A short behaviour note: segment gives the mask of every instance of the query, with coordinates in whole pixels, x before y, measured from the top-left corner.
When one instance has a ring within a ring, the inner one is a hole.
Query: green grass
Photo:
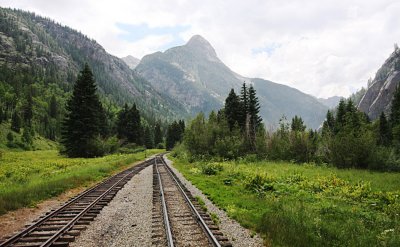
[[[48,150],[46,151],[4,151],[0,157],[0,214],[23,207],[33,206],[40,201],[60,194],[65,191],[76,187],[88,185],[92,183],[103,179],[114,172],[122,169],[134,162],[142,160],[147,156],[162,152],[162,150],[149,150],[142,152],[131,154],[114,154],[99,158],[83,159],[85,158],[67,158],[59,155],[58,151],[54,150]]]
[[[350,169],[346,170],[310,165],[299,165],[282,162],[248,162],[244,161],[211,163],[201,162],[190,163],[183,159],[172,158],[175,166],[216,204],[245,227],[262,234],[267,246],[400,246],[400,173],[384,173]],[[206,175],[211,168],[217,171],[215,175]]]
[[[16,148],[11,148],[7,146],[8,141],[7,138],[7,134],[10,132],[14,135],[14,143],[18,143],[22,144],[21,138],[23,130],[21,129],[20,133],[17,133],[11,130],[10,130],[11,124],[9,123],[4,123],[0,124],[0,152],[4,152],[5,150],[10,151],[23,151],[22,147]],[[36,136],[33,139],[33,144],[31,148],[31,150],[54,150],[58,148],[59,144],[55,142],[45,138],[38,135],[34,135]]]

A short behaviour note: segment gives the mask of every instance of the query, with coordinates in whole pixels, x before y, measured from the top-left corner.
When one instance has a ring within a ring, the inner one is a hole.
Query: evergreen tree
[[[248,112],[249,104],[248,91],[247,87],[245,83],[244,82],[241,89],[240,100],[240,120],[239,124],[242,129],[245,129],[246,125],[246,123],[248,120]]]
[[[146,126],[144,132],[144,144],[147,149],[149,149],[154,148],[153,135],[151,131],[149,126]]]
[[[378,143],[379,145],[388,146],[390,145],[391,137],[391,133],[389,124],[384,113],[385,112],[382,112],[379,119],[379,136]]]
[[[33,136],[32,131],[30,127],[26,126],[23,131],[22,138],[22,140],[27,147],[28,147],[32,146],[33,142]]]
[[[239,124],[241,122],[240,118],[241,118],[240,100],[233,89],[232,88],[228,96],[225,101],[225,113],[231,132],[235,125],[235,124]]]
[[[298,117],[296,114],[295,117],[292,118],[291,126],[291,130],[294,131],[300,132],[304,132],[306,128],[306,126],[305,126],[303,121],[301,117]]]
[[[11,127],[12,130],[18,133],[20,132],[21,124],[21,119],[18,113],[15,111],[12,116]]]
[[[23,118],[24,116],[24,122],[25,126],[32,127],[33,109],[33,100],[31,91],[31,89],[27,95],[27,101],[24,107]]]
[[[137,109],[135,104],[134,103],[128,112],[127,117],[127,127],[126,125],[127,133],[127,138],[129,142],[134,143],[141,145],[142,143],[142,133],[141,118],[139,110]]]
[[[248,109],[247,111],[250,116],[250,123],[251,129],[255,132],[260,125],[262,121],[262,119],[259,115],[260,106],[259,103],[258,97],[256,96],[256,92],[252,85],[250,85],[248,92]]]
[[[157,122],[154,128],[154,144],[157,145],[163,142],[163,138],[160,124],[158,123]]]
[[[117,125],[117,129],[118,137],[122,139],[124,139],[131,143],[135,143],[141,146],[142,142],[142,130],[140,113],[135,104],[133,104],[131,108],[128,108],[127,104],[125,104],[124,108],[121,110],[118,116]]]
[[[7,137],[8,142],[11,143],[14,141],[14,136],[12,132],[8,132]]]
[[[128,119],[127,117],[129,110],[128,105],[125,103],[124,107],[120,111],[118,115],[117,122],[117,132],[118,138],[122,139],[127,138],[127,132],[126,128]]]
[[[170,125],[168,126],[166,140],[166,148],[167,150],[171,150],[175,145],[177,143],[181,141],[183,136],[182,126],[183,120],[178,122],[176,121],[175,121]]]
[[[70,157],[92,157],[100,155],[96,142],[103,133],[101,132],[106,121],[104,111],[102,105],[96,92],[97,88],[93,75],[87,63],[84,68],[80,73],[74,87],[72,97],[68,100],[66,108],[67,112],[63,124],[62,139],[61,141],[65,148],[65,153]]]
[[[341,99],[337,108],[337,111],[335,120],[335,133],[339,132],[344,125],[345,125],[346,109],[346,103],[344,99]]]
[[[49,109],[49,114],[51,118],[56,118],[58,114],[58,107],[57,100],[55,96],[56,95],[52,95],[50,102]]]

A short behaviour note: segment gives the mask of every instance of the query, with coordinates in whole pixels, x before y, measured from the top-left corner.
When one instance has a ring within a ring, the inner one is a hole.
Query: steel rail
[[[82,193],[76,197],[69,201],[68,201],[58,209],[51,212],[22,231],[12,236],[12,237],[1,243],[0,242],[0,247],[10,246],[33,231],[39,227],[49,219],[56,215],[65,209],[69,206],[83,198],[89,194],[100,188],[102,186],[119,176],[131,169],[128,173],[124,178],[129,175],[135,171],[136,166],[130,168],[115,175],[106,179],[95,186]],[[149,162],[149,160],[142,163],[143,164]],[[118,184],[120,180],[119,179]]]
[[[51,237],[44,243],[40,246],[42,247],[46,247],[50,246],[55,242],[57,241],[60,236],[74,226],[75,223],[87,212],[93,207],[102,199],[112,190],[124,180],[133,173],[136,171],[134,169],[120,179],[115,183],[95,200],[91,203],[82,211],[77,215],[68,223]]]
[[[177,185],[179,189],[179,190],[184,197],[191,209],[195,214],[200,223],[200,224],[205,231],[209,238],[212,244],[217,247],[221,247],[221,245],[215,237],[197,210],[192,203],[189,198],[186,194],[179,182],[175,177],[171,169],[164,160],[164,159],[161,155],[161,160],[167,169],[166,169]]]
[[[174,244],[169,219],[167,208],[164,195],[164,191],[162,183],[160,174],[158,169],[157,158],[155,158],[155,165],[157,173],[160,189],[160,193],[162,205],[164,222],[165,232],[166,230],[167,241],[168,247],[174,247]]]

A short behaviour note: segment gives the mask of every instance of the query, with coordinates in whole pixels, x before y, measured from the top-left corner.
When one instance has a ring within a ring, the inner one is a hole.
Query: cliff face
[[[397,48],[385,62],[382,66],[377,72],[375,77],[368,87],[358,106],[360,110],[368,114],[371,119],[375,119],[378,118],[382,111],[388,114],[390,110],[393,95],[400,81],[400,49]]]

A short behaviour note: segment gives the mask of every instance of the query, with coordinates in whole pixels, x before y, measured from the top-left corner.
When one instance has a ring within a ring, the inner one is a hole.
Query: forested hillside
[[[35,133],[52,140],[58,140],[61,132],[61,121],[65,113],[65,103],[70,94],[73,84],[76,80],[78,72],[86,62],[93,71],[103,105],[110,121],[115,121],[117,112],[122,105],[135,103],[142,112],[143,118],[152,123],[159,121],[163,122],[186,116],[186,112],[182,106],[174,100],[156,91],[142,78],[135,73],[120,59],[109,54],[95,41],[68,27],[58,24],[53,21],[28,12],[0,8],[0,122],[5,123],[5,128],[11,128],[16,137],[20,131],[23,138],[24,126],[28,123],[32,125],[31,136]],[[30,142],[27,132],[23,142]]]

